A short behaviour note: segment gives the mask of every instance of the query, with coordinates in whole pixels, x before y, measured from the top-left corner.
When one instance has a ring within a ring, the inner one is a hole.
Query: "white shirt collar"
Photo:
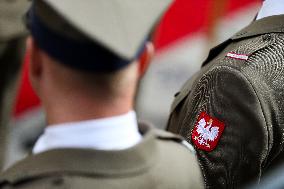
[[[129,148],[137,144],[142,138],[142,137],[138,130],[138,125],[136,115],[134,111],[131,111],[126,114],[118,116],[100,119],[82,121],[80,122],[68,123],[56,125],[52,125],[46,128],[44,132],[40,137],[36,143],[33,149],[34,154],[53,149],[62,148],[85,148],[105,150],[120,150]]]
[[[284,0],[265,0],[263,3],[262,7],[259,12],[257,18],[257,20],[266,17],[271,16],[284,14]]]

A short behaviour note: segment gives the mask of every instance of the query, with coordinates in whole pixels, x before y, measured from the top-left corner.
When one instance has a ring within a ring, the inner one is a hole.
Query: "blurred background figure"
[[[0,72],[0,169],[2,169],[5,156],[6,148],[6,143],[7,135],[9,132],[7,125],[8,125],[11,112],[14,100],[18,74],[21,64],[23,58],[25,43],[25,37],[27,33],[23,24],[23,16],[27,9],[28,5],[28,0],[0,0],[0,67],[1,65]]]
[[[169,114],[170,105],[173,101],[175,92],[179,90],[182,84],[193,74],[200,69],[201,63],[207,55],[210,48],[216,44],[226,39],[250,22],[256,14],[262,0],[176,0],[173,4],[162,20],[160,25],[155,33],[154,40],[157,51],[154,60],[140,84],[140,89],[137,96],[136,107],[139,119],[151,121],[160,128],[164,128]],[[26,58],[22,73],[20,86],[14,113],[12,138],[10,137],[8,157],[7,159],[9,164],[23,157],[30,149],[45,124],[45,119],[41,107],[40,102],[31,89],[28,79],[28,60]]]
[[[16,161],[21,159],[29,153],[39,135],[43,132],[43,129],[45,125],[45,116],[42,110],[41,105],[39,99],[32,89],[29,80],[29,73],[28,75],[29,67],[29,52],[27,51],[24,59],[24,63],[22,67],[17,96],[14,110],[12,119],[9,125],[10,132],[9,132],[7,145],[6,156],[5,167],[7,167]]]

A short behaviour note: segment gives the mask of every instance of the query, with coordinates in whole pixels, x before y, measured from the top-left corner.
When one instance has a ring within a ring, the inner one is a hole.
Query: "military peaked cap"
[[[33,4],[28,14],[27,21],[30,30],[38,45],[51,56],[58,59],[61,62],[72,67],[79,69],[95,71],[111,71],[119,69],[136,59],[143,49],[150,32],[163,13],[168,7],[172,0],[34,0]]]

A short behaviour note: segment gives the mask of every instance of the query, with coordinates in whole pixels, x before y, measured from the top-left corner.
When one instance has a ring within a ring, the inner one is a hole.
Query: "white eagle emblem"
[[[225,124],[221,121],[216,118],[212,117],[205,112],[201,112],[199,116],[191,133],[191,137],[192,141],[198,149],[210,152],[215,149],[223,132],[225,128]]]
[[[203,118],[198,122],[196,130],[199,135],[198,137],[196,136],[195,140],[197,140],[200,145],[204,145],[210,148],[210,144],[209,146],[208,141],[212,141],[216,140],[219,134],[219,127],[213,126],[212,125],[213,121],[211,118],[207,123],[204,118]]]

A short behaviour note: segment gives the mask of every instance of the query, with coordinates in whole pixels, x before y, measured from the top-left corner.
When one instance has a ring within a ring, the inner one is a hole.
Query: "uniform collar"
[[[49,150],[53,149],[64,148],[77,148],[90,149],[113,150],[119,150],[129,148],[133,146],[138,143],[141,139],[141,135],[138,130],[138,125],[136,115],[134,111],[131,111],[125,114],[113,117],[69,123],[48,126],[43,134],[36,143],[32,153],[38,153]]]
[[[52,175],[63,172],[71,174],[81,174],[93,176],[94,175],[113,176],[111,177],[136,174],[146,171],[155,164],[159,157],[157,147],[159,143],[155,139],[156,138],[155,130],[146,125],[140,124],[140,129],[143,136],[143,140],[133,147],[123,150],[106,151],[102,150],[78,149],[56,149],[33,155],[23,160],[7,170],[2,176],[0,182],[18,183],[28,179],[33,179],[48,175]]]
[[[266,17],[262,19],[254,21],[250,25],[246,27],[242,30],[235,34],[231,39],[235,40],[237,39],[249,37],[270,33],[284,33],[284,14],[280,15],[278,15]]]
[[[284,15],[278,15],[276,16],[271,16],[263,18],[264,19],[257,20],[253,22],[230,38],[225,41],[217,46],[211,49],[208,56],[204,62],[203,61],[202,67],[204,66],[217,55],[224,50],[227,46],[233,42],[233,41],[256,36],[265,34],[276,33],[284,33]]]
[[[257,20],[261,19],[265,17],[271,16],[284,14],[284,4],[283,0],[265,0],[263,3],[263,5],[260,10],[257,17]]]
[[[46,151],[38,154],[32,155],[17,163],[2,174],[0,180],[0,185],[6,183],[15,184],[27,181],[25,180],[36,179],[51,176],[62,173],[73,175],[87,175],[91,177],[120,177],[145,173],[159,164],[164,164],[160,161],[166,158],[164,152],[165,151],[171,152],[171,149],[176,149],[176,147],[171,145],[167,142],[163,143],[160,141],[172,141],[183,144],[184,141],[182,137],[163,131],[155,129],[147,124],[139,123],[139,131],[143,137],[142,141],[133,147],[123,150],[114,150],[112,151],[84,149],[58,149]]]

